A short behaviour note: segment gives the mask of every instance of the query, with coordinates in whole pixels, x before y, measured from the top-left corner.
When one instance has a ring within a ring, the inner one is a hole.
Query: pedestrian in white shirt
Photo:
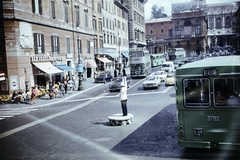
[[[127,114],[127,85],[126,76],[124,76],[122,81],[121,83],[120,98],[121,105],[122,109],[123,116],[127,116],[128,112]]]

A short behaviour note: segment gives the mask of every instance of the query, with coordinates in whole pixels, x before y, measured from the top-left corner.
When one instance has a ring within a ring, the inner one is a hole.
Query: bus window
[[[239,98],[240,90],[240,78],[238,77],[226,77],[224,78],[216,78],[213,80],[214,92],[214,97],[215,106],[233,106],[231,105],[239,106],[240,104],[240,96]],[[218,100],[221,93],[222,100],[227,100],[223,103],[222,101],[221,104]]]
[[[185,105],[186,107],[195,106],[210,106],[210,104],[209,99],[210,101],[209,95],[210,97],[209,90],[209,79],[203,78],[198,78],[196,79],[185,79],[183,80],[184,92],[184,99]]]
[[[145,64],[135,64],[131,65],[134,66],[132,68],[136,70],[142,70],[143,69],[143,65]]]

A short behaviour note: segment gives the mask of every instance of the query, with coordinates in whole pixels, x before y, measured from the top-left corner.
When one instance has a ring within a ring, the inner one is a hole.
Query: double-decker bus
[[[178,60],[179,61],[184,60],[185,56],[186,58],[186,53],[184,49],[182,48],[169,48],[167,52],[168,52],[168,55],[169,61],[173,61]]]
[[[236,149],[240,149],[240,101],[239,97],[240,93],[240,56],[225,56],[223,57],[218,57],[208,58],[194,62],[185,64],[185,65],[178,68],[175,73],[177,117],[178,143],[179,145],[184,147],[205,148]]]
[[[163,53],[158,53],[154,54],[151,54],[151,61],[152,67],[154,67],[161,66],[163,62],[167,61],[166,60]]]
[[[145,77],[150,74],[152,70],[151,65],[151,60],[150,55],[148,50],[138,49],[131,49],[129,53],[130,69],[131,76],[132,78],[137,77]]]

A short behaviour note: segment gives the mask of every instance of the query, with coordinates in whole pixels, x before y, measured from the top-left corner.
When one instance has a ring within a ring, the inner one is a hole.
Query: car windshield
[[[149,76],[145,78],[147,79],[145,80],[155,80],[155,76]]]
[[[174,74],[168,74],[167,76],[168,78],[173,77],[174,77]]]
[[[162,64],[162,67],[170,67],[170,64]]]
[[[122,82],[122,78],[118,78],[114,81],[118,82]]]

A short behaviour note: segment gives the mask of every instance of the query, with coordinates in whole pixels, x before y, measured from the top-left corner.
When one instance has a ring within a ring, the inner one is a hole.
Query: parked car
[[[151,73],[154,75],[158,76],[158,77],[162,83],[163,80],[164,82],[167,75],[167,73],[165,71],[161,70],[162,71],[158,71]]]
[[[101,82],[99,83],[103,82],[104,83],[112,81],[112,77],[113,78],[110,72],[108,71],[106,72],[101,72],[97,73],[95,80],[95,83]]]
[[[165,86],[174,85],[175,85],[175,71],[172,71],[168,73],[166,78],[165,81]]]
[[[116,79],[115,77],[109,86],[109,90],[110,92],[115,91],[120,91],[121,87],[121,83],[123,79],[123,77],[116,77]],[[126,77],[127,83],[127,88],[129,88],[131,86],[132,80],[130,76],[128,76]]]
[[[152,74],[148,76],[144,79],[142,86],[143,84],[143,88],[144,90],[148,88],[158,88],[160,84],[160,81],[158,77],[159,76],[153,75]]]

